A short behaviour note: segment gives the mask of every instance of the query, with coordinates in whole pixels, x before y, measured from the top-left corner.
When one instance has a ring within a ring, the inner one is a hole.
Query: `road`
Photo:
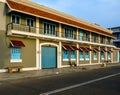
[[[26,78],[17,80],[1,81],[0,84],[0,95],[120,95],[120,66],[118,67],[104,68],[100,69],[92,70],[81,72],[72,73],[66,74],[58,74],[51,76],[42,77]]]

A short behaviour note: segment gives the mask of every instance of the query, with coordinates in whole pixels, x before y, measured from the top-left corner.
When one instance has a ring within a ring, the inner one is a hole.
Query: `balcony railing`
[[[91,42],[98,43],[100,42],[98,39],[92,38],[91,37]]]
[[[66,33],[53,30],[46,30],[41,28],[28,26],[19,24],[17,24],[11,23],[7,25],[7,29],[8,31],[13,30],[15,30],[25,32],[38,34],[38,33],[42,35],[44,35],[58,37],[69,39],[83,41],[91,42],[90,41],[94,43],[98,43],[112,45],[112,43],[111,42],[107,42],[106,40],[106,42],[104,41],[102,42],[97,39],[92,38],[90,39],[89,35],[88,37],[84,36],[76,35],[76,33],[71,33],[73,34],[69,33],[71,34],[67,33],[66,35]]]
[[[86,41],[90,42],[90,38],[89,37],[83,36],[78,35],[78,40],[82,41]]]

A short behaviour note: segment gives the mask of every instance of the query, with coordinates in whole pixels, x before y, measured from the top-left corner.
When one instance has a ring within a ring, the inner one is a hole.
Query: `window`
[[[12,14],[11,17],[11,22],[16,24],[20,24],[20,16],[18,15]]]
[[[71,53],[71,59],[75,59],[76,57],[75,51],[72,50]]]
[[[86,51],[86,60],[89,60],[89,51]]]
[[[108,54],[108,59],[111,59],[111,55],[109,51]]]
[[[85,34],[86,41],[90,41],[89,36],[90,36],[89,32],[86,31]]]
[[[68,60],[68,50],[64,50],[63,48],[63,60]]]
[[[98,40],[98,35],[94,33],[93,34],[93,42],[97,42]]]
[[[56,28],[55,24],[47,23],[44,22],[43,24],[44,32],[43,30],[44,34],[51,35],[56,35]]]
[[[94,60],[97,60],[97,52],[95,51],[94,50],[93,55]]]
[[[111,38],[107,37],[107,44],[110,44],[111,42]]]
[[[104,60],[105,56],[104,52],[102,50],[101,52],[101,59]]]
[[[105,43],[104,42],[105,37],[103,36],[101,36],[101,43]]]
[[[72,28],[68,28],[68,27],[64,29],[65,37],[68,38],[72,38],[73,40],[74,36],[74,32]]]
[[[21,62],[22,61],[21,58],[21,47],[11,47],[11,62]]]
[[[82,42],[83,38],[83,32],[84,31],[80,30],[80,36],[79,38]]]
[[[82,51],[80,51],[80,60],[84,60],[84,52]]]
[[[89,41],[90,40],[90,36],[89,38],[90,35],[89,32],[84,30],[80,30],[79,35],[79,40],[84,41]]]
[[[26,25],[29,26],[34,27],[34,19],[30,18],[26,18]]]

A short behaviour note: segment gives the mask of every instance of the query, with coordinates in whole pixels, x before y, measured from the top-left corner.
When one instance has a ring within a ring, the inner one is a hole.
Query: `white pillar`
[[[98,62],[100,65],[101,61],[101,52],[98,52]],[[100,51],[100,46],[98,48]]]
[[[77,52],[76,55],[76,66],[79,66],[79,50],[75,51]],[[76,47],[79,48],[79,44],[77,44]]]
[[[107,53],[106,51],[105,54],[105,58],[106,62],[108,58]],[[107,47],[105,47],[105,50],[107,51]]]
[[[59,33],[58,31],[59,35],[58,33],[59,37],[62,37],[62,27],[60,22],[59,24]]]
[[[111,52],[111,63],[113,63],[113,52]],[[111,51],[113,51],[113,48],[111,48]]]
[[[79,29],[77,28],[76,40],[79,40]]]
[[[89,61],[91,65],[92,63],[92,51],[90,51],[90,56]],[[92,48],[90,44],[89,48],[91,49]]]
[[[58,68],[61,68],[62,64],[62,42],[59,42],[59,46],[58,55]]]
[[[90,42],[92,42],[92,33],[90,31]]]
[[[39,40],[40,39],[36,38],[36,68],[39,69],[40,67],[40,44],[39,46],[40,42],[39,44]],[[39,18],[36,18],[36,28],[37,26],[36,30],[36,34],[39,34]]]

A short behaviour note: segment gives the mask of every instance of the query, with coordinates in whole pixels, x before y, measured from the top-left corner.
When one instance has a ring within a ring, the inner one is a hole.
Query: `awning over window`
[[[101,51],[97,48],[92,49],[97,52],[99,52]]]
[[[73,50],[70,46],[66,45],[63,45],[63,48],[66,50]]]
[[[72,49],[75,50],[80,50],[75,46],[71,46]]]
[[[87,49],[88,51],[92,51],[92,49],[88,48]]]
[[[100,51],[106,52],[108,52],[104,49],[103,49]]]
[[[84,51],[88,51],[87,48],[81,47],[79,47],[79,50]]]
[[[24,43],[22,41],[12,40],[11,39],[10,43],[12,47],[25,47]]]
[[[108,49],[108,52],[114,52],[110,49]]]

